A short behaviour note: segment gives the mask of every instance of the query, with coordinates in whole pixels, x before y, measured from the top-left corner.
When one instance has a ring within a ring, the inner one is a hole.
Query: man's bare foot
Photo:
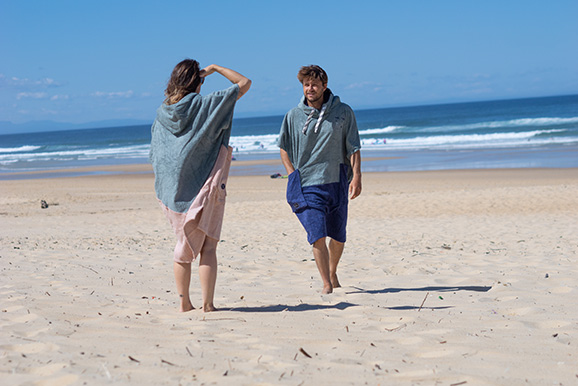
[[[333,292],[333,288],[330,284],[329,286],[324,286],[324,287],[321,293],[324,294],[331,294]]]
[[[203,308],[203,312],[212,312],[217,311],[217,308],[211,303],[212,304],[204,305]]]
[[[336,274],[332,274],[334,275],[331,275],[331,279],[332,287],[335,288],[339,288],[341,287],[340,283]]]

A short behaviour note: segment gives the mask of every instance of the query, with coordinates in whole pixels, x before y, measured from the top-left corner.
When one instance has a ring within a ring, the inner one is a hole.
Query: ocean
[[[377,109],[355,111],[362,144],[362,171],[403,171],[496,168],[561,168],[578,167],[578,95],[565,96]],[[79,167],[142,163],[147,163],[150,143],[150,125],[0,135],[0,179],[24,178],[22,172],[29,172],[26,178],[48,176],[39,172],[59,170],[62,175],[73,175],[72,170]],[[278,157],[277,137],[283,116],[236,118],[233,122],[233,133],[230,141],[236,160],[274,159]],[[285,173],[277,165],[266,165],[248,168],[233,168],[232,174],[254,174]]]

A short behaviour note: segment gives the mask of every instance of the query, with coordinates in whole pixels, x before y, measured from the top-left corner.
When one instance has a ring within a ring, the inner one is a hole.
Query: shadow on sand
[[[492,287],[490,286],[428,286],[430,287],[410,288],[387,288],[376,290],[368,290],[357,287],[351,287],[356,290],[347,292],[345,294],[356,294],[360,293],[367,294],[379,294],[394,293],[414,291],[427,292],[424,302],[426,301],[429,292],[451,292],[462,291],[485,292],[489,291]],[[392,310],[434,310],[446,309],[453,308],[453,306],[427,307],[423,307],[423,302],[421,306],[407,306],[385,307],[386,308]]]
[[[276,313],[285,311],[292,312],[300,312],[322,310],[333,309],[340,310],[344,310],[351,307],[355,307],[360,305],[347,302],[342,302],[332,305],[310,304],[305,303],[297,305],[287,305],[281,304],[256,307],[242,307],[222,308],[219,310],[236,312],[257,313]],[[357,287],[352,287],[354,291],[345,292],[347,294],[377,294],[396,293],[410,291],[433,292],[449,292],[462,291],[485,292],[489,291],[493,287],[489,286],[428,286],[430,287],[412,288],[387,288],[376,290],[368,290]],[[429,307],[425,307],[421,306],[405,306],[383,307],[392,310],[435,310],[453,308],[453,306]]]
[[[359,293],[372,294],[377,294],[394,293],[414,291],[429,292],[447,292],[466,291],[481,292],[485,292],[489,291],[493,287],[489,286],[428,286],[430,287],[412,288],[387,288],[375,290],[368,290],[357,287],[351,287],[355,289],[355,291],[346,292],[346,294],[355,294]]]
[[[270,312],[270,313],[286,311],[293,312],[299,312],[332,309],[344,310],[350,307],[359,306],[356,304],[345,302],[341,302],[334,305],[330,305],[308,304],[305,303],[294,306],[278,304],[278,305],[263,306],[259,307],[244,307],[224,308],[220,309],[224,311],[243,312]]]
[[[450,309],[455,307],[453,306],[446,306],[434,307],[430,307],[422,306],[424,307],[412,306],[397,306],[393,307],[381,307],[383,308],[391,310],[401,311],[410,310],[435,310]]]

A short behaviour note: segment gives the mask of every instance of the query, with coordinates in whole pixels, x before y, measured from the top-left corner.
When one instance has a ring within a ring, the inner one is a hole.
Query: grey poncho
[[[349,157],[361,148],[359,135],[355,117],[353,111],[347,104],[341,103],[340,98],[329,92],[330,94],[321,111],[315,109],[305,104],[304,96],[298,105],[287,113],[283,121],[278,141],[279,147],[286,151],[295,169],[299,170],[302,186],[320,185],[339,182],[340,178],[340,164],[346,164],[348,171],[348,177],[350,180],[352,175]]]
[[[152,135],[150,153],[150,158],[155,175],[155,189],[157,197],[165,206],[176,212],[183,213],[187,211],[210,174],[222,146],[228,146],[231,130],[234,107],[239,93],[239,86],[235,84],[227,89],[215,92],[206,96],[193,93],[187,95],[177,103],[170,105],[163,103],[157,110],[157,116],[152,126]]]

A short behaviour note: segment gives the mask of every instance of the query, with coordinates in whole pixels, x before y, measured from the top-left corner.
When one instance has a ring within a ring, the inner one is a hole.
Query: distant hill
[[[105,120],[78,124],[49,121],[31,121],[29,122],[16,124],[8,121],[0,121],[0,135],[7,134],[25,133],[69,130],[78,129],[86,129],[99,128],[116,127],[140,125],[151,125],[153,121],[126,119],[122,120]]]

